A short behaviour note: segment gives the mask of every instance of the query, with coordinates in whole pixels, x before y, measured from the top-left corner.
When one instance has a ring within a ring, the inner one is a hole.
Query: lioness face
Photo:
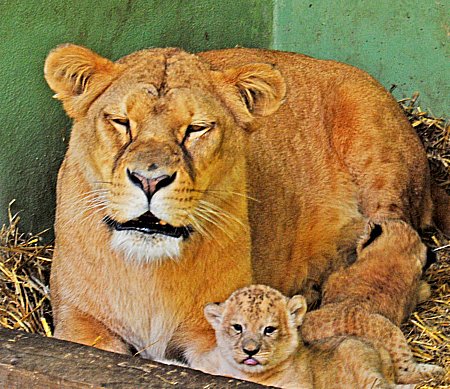
[[[102,138],[114,155],[107,163],[98,164],[93,172],[96,181],[107,183],[99,186],[106,189],[105,196],[107,207],[106,221],[112,230],[114,246],[127,252],[131,257],[144,256],[148,259],[178,256],[183,243],[190,238],[192,233],[208,231],[205,222],[211,220],[220,223],[221,204],[216,201],[227,197],[220,189],[241,158],[243,144],[245,140],[243,131],[227,113],[227,109],[214,93],[209,85],[212,81],[207,72],[200,68],[197,80],[190,77],[189,82],[172,78],[165,72],[166,79],[162,89],[163,78],[155,80],[138,74],[139,81],[130,86],[130,78],[125,75],[94,104],[96,121],[92,123],[97,133],[96,141]],[[102,161],[101,151],[96,149],[93,161]],[[182,59],[175,65],[184,66]]]
[[[303,296],[294,296],[290,300],[274,289],[261,285],[252,285],[252,286],[238,290],[223,304],[208,304],[205,308],[205,316],[215,329],[218,346],[224,357],[236,368],[247,374],[259,374],[276,366],[294,354],[298,346],[299,339],[297,330],[301,323],[306,310],[306,302]]]
[[[233,207],[225,204],[233,204],[237,196],[245,196],[244,150],[246,137],[244,126],[254,116],[267,114],[277,109],[284,94],[284,83],[278,72],[267,65],[256,64],[254,68],[232,69],[225,73],[213,71],[194,56],[175,49],[142,51],[113,63],[84,48],[68,45],[57,49],[48,56],[45,72],[47,81],[64,103],[66,110],[75,120],[69,152],[83,166],[85,178],[91,185],[89,201],[93,208],[103,216],[103,221],[111,230],[113,247],[126,253],[130,259],[145,260],[179,257],[184,243],[197,237],[212,238],[211,227],[228,228],[225,224],[245,225],[246,220],[241,220],[233,214]],[[262,85],[264,91],[258,92],[258,82]]]

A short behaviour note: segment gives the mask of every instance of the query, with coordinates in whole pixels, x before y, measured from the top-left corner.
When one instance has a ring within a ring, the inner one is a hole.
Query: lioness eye
[[[115,123],[120,125],[127,126],[129,125],[129,120],[125,118],[112,118],[111,121]]]
[[[204,124],[199,125],[193,124],[189,125],[186,129],[185,136],[183,142],[186,140],[192,140],[200,137],[210,130],[215,126],[215,123],[206,123]]]
[[[272,326],[267,326],[266,328],[265,326],[263,333],[264,331],[264,335],[268,335],[273,334],[276,330],[276,328]]]
[[[233,324],[232,327],[237,333],[242,333],[242,326],[238,324]]]
[[[112,115],[107,115],[106,117],[115,128],[120,131],[124,131],[128,134],[130,131],[130,122],[128,118],[111,116]]]

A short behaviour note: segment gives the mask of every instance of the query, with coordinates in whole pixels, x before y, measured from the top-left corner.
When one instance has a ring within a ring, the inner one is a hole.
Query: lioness
[[[426,260],[426,248],[417,233],[405,222],[391,220],[380,224],[369,224],[366,232],[357,245],[358,260],[347,268],[339,270],[332,274],[324,284],[321,308],[307,314],[302,328],[304,340],[309,342],[338,335],[355,335],[369,340],[378,348],[385,348],[391,355],[397,383],[415,383],[444,374],[442,367],[426,364],[419,364],[415,361],[402,332],[394,323],[398,325],[408,317],[420,296],[419,276]]]
[[[393,98],[369,75],[351,66],[331,61],[322,61],[297,54],[255,49],[233,49],[213,51],[192,55],[178,49],[150,49],[137,52],[113,62],[83,47],[69,44],[57,47],[46,57],[45,78],[73,121],[71,140],[57,180],[56,245],[51,276],[51,287],[56,337],[128,354],[131,347],[145,357],[194,360],[215,346],[215,334],[203,316],[202,308],[208,301],[222,301],[234,290],[254,282],[268,284],[288,295],[304,293],[310,303],[318,297],[321,285],[331,272],[352,260],[357,238],[362,234],[366,217],[376,221],[394,217],[405,221],[417,229],[431,224],[433,213],[427,159],[419,140]]]
[[[217,347],[205,356],[199,367],[208,373],[233,376],[239,378],[277,387],[298,389],[361,388],[386,388],[395,387],[384,378],[393,376],[389,356],[382,354],[368,344],[353,337],[333,338],[311,347],[305,347],[299,335],[299,331],[306,309],[306,299],[299,294],[289,299],[270,287],[262,285],[252,285],[235,291],[225,302],[207,304],[204,310],[205,316],[215,330],[217,341]]]

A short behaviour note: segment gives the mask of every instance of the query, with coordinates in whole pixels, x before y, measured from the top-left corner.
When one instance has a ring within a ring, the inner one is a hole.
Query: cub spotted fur
[[[289,299],[276,290],[264,285],[252,285],[236,291],[222,304],[208,304],[204,310],[205,316],[215,330],[218,346],[195,367],[213,374],[228,375],[264,384],[285,388],[300,388],[305,389],[320,388],[324,389],[335,388],[385,388],[394,387],[384,378],[392,376],[389,356],[383,353],[381,358],[379,352],[367,343],[352,337],[333,338],[309,347],[304,346],[298,330],[302,323],[306,308],[306,301],[303,296],[297,295]]]
[[[419,274],[426,261],[426,248],[415,231],[403,221],[387,221],[380,224],[369,224],[365,235],[357,245],[357,261],[347,268],[338,271],[331,275],[324,286],[321,309],[307,313],[302,329],[303,340],[310,342],[338,335],[352,335],[365,338],[373,343],[376,348],[386,348],[392,359],[397,383],[416,383],[444,373],[441,367],[428,364],[420,364],[416,363],[401,330],[397,327],[411,312],[419,297]]]

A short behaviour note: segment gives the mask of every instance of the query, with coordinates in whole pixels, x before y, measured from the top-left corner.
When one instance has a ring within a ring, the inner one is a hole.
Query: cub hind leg
[[[386,351],[382,352],[378,352],[373,346],[366,341],[353,337],[346,337],[341,339],[338,345],[333,347],[338,338],[330,338],[321,343],[320,348],[327,347],[334,349],[333,356],[331,362],[338,369],[332,369],[336,372],[333,378],[334,382],[341,387],[375,388],[380,389],[385,389],[394,387],[393,382],[394,377],[391,360],[389,355]]]
[[[329,305],[307,314],[302,327],[302,335],[305,342],[311,342],[334,336],[351,335],[360,337],[369,340],[378,349],[385,348],[391,357],[397,383],[411,384],[443,375],[445,371],[441,367],[429,364],[417,363],[414,358],[412,353],[401,330],[386,318],[378,314],[372,314],[358,307],[349,308],[343,303]]]

